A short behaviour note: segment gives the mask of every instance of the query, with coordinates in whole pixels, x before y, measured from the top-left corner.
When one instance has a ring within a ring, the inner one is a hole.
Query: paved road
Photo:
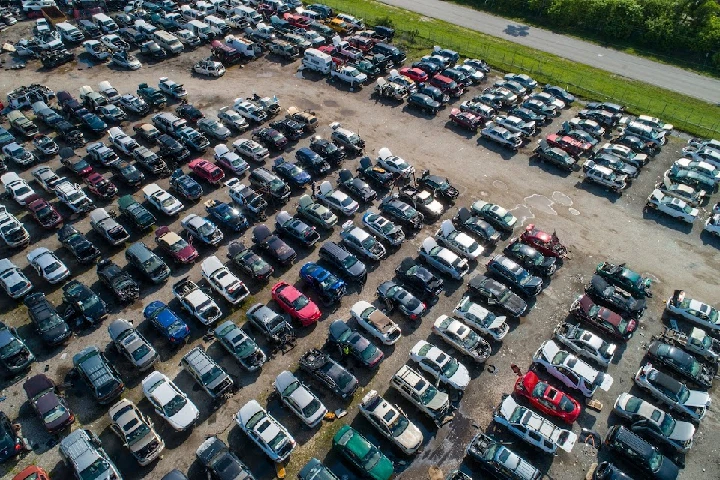
[[[665,65],[646,59],[620,52],[615,50],[554,33],[550,31],[515,23],[514,21],[438,0],[380,0],[381,2],[413,11],[426,16],[435,18],[561,56],[570,60],[586,64],[633,79],[642,81],[712,103],[720,103],[720,80],[707,77],[675,67]]]

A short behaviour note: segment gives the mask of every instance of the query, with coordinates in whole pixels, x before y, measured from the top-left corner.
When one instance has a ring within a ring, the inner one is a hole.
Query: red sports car
[[[544,255],[559,258],[565,258],[568,254],[567,248],[561,243],[554,231],[552,235],[536,228],[534,224],[530,224],[526,226],[525,230],[520,236],[520,241],[534,248]]]
[[[225,175],[223,170],[213,163],[201,158],[193,159],[189,164],[189,167],[195,175],[207,181],[212,184],[218,184],[223,180]]]
[[[103,199],[111,199],[117,194],[118,190],[116,186],[111,181],[106,179],[100,174],[96,172],[91,172],[88,176],[84,177],[84,181],[87,185],[89,190],[94,194]]]
[[[516,394],[525,398],[529,401],[534,408],[547,415],[561,419],[569,424],[575,423],[581,411],[579,402],[567,394],[540,380],[534,372],[529,371],[517,380],[514,390]]]
[[[183,263],[192,263],[198,258],[199,254],[197,250],[176,233],[171,231],[168,226],[162,226],[155,231],[155,239],[160,248],[168,253],[176,262]]]
[[[63,218],[60,214],[51,204],[41,197],[37,195],[33,195],[27,199],[26,207],[34,219],[44,228],[51,229],[56,227],[63,223]]]
[[[457,108],[453,108],[450,113],[449,117],[452,122],[462,128],[475,132],[482,126],[483,122],[483,118],[470,112],[464,112]]]
[[[317,305],[296,288],[288,283],[281,281],[271,288],[272,297],[280,306],[280,307],[292,317],[299,321],[302,326],[308,326],[317,322],[321,315],[321,313]]]
[[[606,332],[616,338],[626,341],[631,338],[638,325],[637,321],[633,319],[627,319],[607,308],[595,304],[591,298],[587,295],[582,295],[575,300],[570,308],[570,313],[583,322]]]
[[[577,157],[585,153],[589,153],[593,147],[591,143],[582,141],[568,136],[563,136],[556,134],[551,134],[547,136],[546,141],[550,146],[562,149],[574,157]]]
[[[418,68],[410,67],[404,67],[399,70],[400,74],[407,77],[416,82],[421,83],[427,82],[429,78],[427,73],[422,70]]]

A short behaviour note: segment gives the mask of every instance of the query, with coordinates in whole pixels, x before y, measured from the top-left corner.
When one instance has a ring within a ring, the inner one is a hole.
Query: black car
[[[177,194],[183,198],[191,201],[195,201],[201,198],[204,192],[202,186],[190,175],[185,173],[182,169],[178,168],[173,171],[170,177],[169,186],[170,191]]]
[[[712,388],[713,378],[717,374],[718,368],[717,363],[712,365],[699,361],[692,355],[679,348],[660,341],[653,341],[648,349],[647,355],[654,365],[659,364],[664,366],[693,383],[704,389],[708,389]]]
[[[328,355],[316,349],[312,349],[302,355],[299,361],[300,368],[340,397],[346,399],[351,397],[357,389],[359,385],[357,378],[336,362]]]
[[[178,106],[175,111],[178,116],[188,121],[188,122],[195,123],[202,118],[204,118],[204,114],[197,108],[190,104],[185,103]]]
[[[526,296],[530,297],[538,295],[542,289],[542,279],[531,274],[517,263],[509,258],[502,255],[497,255],[486,265],[489,273],[497,277]]]
[[[66,322],[57,312],[55,308],[47,299],[44,294],[39,293],[32,293],[24,298],[24,303],[28,310],[28,315],[35,329],[41,337],[42,341],[49,346],[54,346],[65,342],[72,336],[72,332]]]
[[[548,85],[543,86],[542,91],[551,95],[561,100],[568,106],[575,101],[575,96],[571,94],[566,90],[558,86]]]
[[[269,127],[262,127],[252,131],[252,139],[265,146],[268,148],[278,150],[283,150],[287,147],[288,139],[276,129]]]
[[[651,142],[647,142],[634,135],[626,134],[611,141],[616,144],[623,145],[631,149],[637,153],[643,153],[647,155],[655,155],[657,152],[657,147]]]
[[[107,124],[97,115],[93,113],[87,112],[82,115],[79,120],[82,125],[90,130],[93,134],[103,134],[107,128]]]
[[[269,123],[269,127],[270,127],[282,133],[286,137],[291,140],[295,141],[300,139],[304,133],[303,124],[287,118],[283,118]]]
[[[110,403],[120,396],[125,388],[120,376],[113,364],[110,363],[102,352],[96,346],[90,346],[76,354],[73,358],[73,363],[75,370],[84,381],[89,388],[96,400],[102,405]]]
[[[117,299],[121,302],[133,302],[139,298],[139,285],[130,275],[109,259],[104,259],[98,262],[97,271],[97,275],[101,283],[111,290]]]
[[[249,324],[258,330],[270,341],[275,344],[284,345],[293,342],[295,338],[295,332],[292,326],[288,322],[286,316],[278,313],[274,311],[262,303],[258,303],[248,309],[246,314]]]
[[[538,125],[544,124],[548,120],[548,116],[538,113],[526,108],[522,107],[517,107],[509,111],[509,115],[515,116],[525,121],[534,121]]]
[[[411,67],[419,69],[427,73],[428,77],[433,76],[439,73],[442,69],[440,64],[427,60],[420,60],[412,63]]]
[[[504,250],[505,255],[513,259],[527,270],[541,276],[550,276],[557,270],[557,258],[553,257],[546,257],[534,248],[517,240],[509,244]]]
[[[421,93],[415,93],[411,94],[407,99],[407,106],[419,109],[427,113],[432,115],[436,115],[441,108],[441,104],[429,96]]]
[[[418,263],[417,258],[405,257],[395,271],[398,279],[410,289],[417,293],[423,298],[429,300],[436,300],[442,291],[444,284],[443,280]]]
[[[177,165],[182,163],[190,157],[190,151],[174,138],[166,134],[162,134],[156,139],[159,146],[159,150],[158,153],[162,159],[171,165]]]
[[[594,275],[585,290],[596,301],[612,307],[622,315],[634,318],[639,318],[643,313],[646,307],[646,302],[645,298],[639,299],[634,298],[628,293],[610,284],[602,277],[598,275]]]
[[[101,254],[100,250],[73,226],[69,224],[65,224],[58,232],[57,236],[60,242],[75,258],[78,263],[83,264],[93,263]]]
[[[378,286],[376,292],[379,299],[383,302],[386,307],[388,312],[392,311],[396,308],[406,317],[411,320],[420,320],[427,310],[426,305],[399,284],[390,280],[382,283]]]
[[[418,85],[418,89],[416,93],[423,94],[428,96],[439,103],[443,106],[450,101],[450,96],[438,88],[434,86],[427,84],[422,83]]]
[[[10,378],[22,373],[35,361],[35,357],[31,352],[24,341],[18,334],[15,328],[6,325],[0,321],[0,365],[4,373]]]
[[[156,217],[139,202],[138,202],[130,195],[126,195],[118,199],[118,210],[125,220],[129,221],[136,230],[143,231],[150,229],[156,222]]]
[[[406,59],[406,54],[401,50],[393,45],[385,43],[376,43],[371,49],[371,53],[378,53],[386,56],[392,61],[394,65],[401,65]]]
[[[623,426],[615,425],[609,429],[604,443],[611,450],[620,456],[626,459],[628,464],[632,466],[648,478],[659,480],[673,480],[677,479],[679,472],[678,466],[661,454],[657,448],[644,440]]]
[[[544,139],[539,141],[538,145],[533,152],[533,157],[540,162],[548,162],[566,171],[572,171],[574,168],[577,160],[568,153],[561,149],[550,145]]]
[[[297,255],[295,251],[281,239],[272,233],[266,225],[262,224],[257,226],[253,229],[252,240],[260,249],[266,252],[273,258],[280,263],[284,265],[291,264],[295,259]]]
[[[61,120],[53,126],[58,138],[74,148],[78,148],[84,146],[86,142],[84,135],[75,125],[65,120]]]
[[[593,474],[592,480],[634,480],[630,476],[626,474],[613,464],[609,462],[605,461],[599,464],[596,468]]]
[[[290,187],[277,176],[263,167],[255,168],[249,175],[248,178],[251,186],[259,192],[270,196],[270,199],[282,204],[287,202],[291,192]]]
[[[365,265],[357,257],[346,250],[339,245],[333,242],[325,242],[319,250],[319,258],[330,264],[340,272],[342,276],[349,280],[358,282],[364,284],[367,278],[367,271]]]
[[[196,452],[197,457],[206,470],[212,474],[212,477],[218,480],[235,480],[241,478],[253,478],[247,467],[239,459],[234,453],[230,451],[226,444],[215,436],[211,436],[203,442]]]
[[[369,157],[365,156],[360,159],[359,166],[357,169],[359,176],[363,178],[377,187],[387,189],[391,188],[394,184],[395,176],[381,167],[374,165]]]
[[[263,258],[239,241],[235,241],[229,244],[227,256],[229,260],[246,274],[259,281],[264,281],[270,278],[274,271],[273,267],[263,259]]]
[[[595,164],[606,167],[618,174],[627,176],[628,180],[637,178],[639,174],[639,170],[637,167],[625,162],[619,157],[615,155],[604,153],[594,155],[592,159]]]
[[[96,325],[109,316],[105,302],[91,289],[77,280],[72,280],[63,285],[62,289],[63,293],[63,301],[68,304],[75,314],[79,319],[92,325]]]
[[[59,154],[62,165],[69,169],[72,173],[81,177],[86,175],[92,171],[92,167],[91,166],[84,157],[77,156],[72,149],[65,147],[60,150]]]
[[[291,216],[287,211],[281,211],[276,216],[276,230],[280,233],[288,236],[302,243],[304,246],[309,247],[315,244],[321,238],[314,227],[308,225],[298,218]]]
[[[377,192],[370,187],[367,183],[358,177],[353,177],[352,173],[347,168],[339,171],[338,176],[339,174],[338,186],[342,187],[361,202],[368,203],[373,201],[377,196]]]
[[[338,166],[346,156],[344,149],[336,145],[330,141],[316,135],[311,141],[309,148],[314,152],[319,155],[330,164],[334,166]]]
[[[296,151],[296,158],[299,164],[305,168],[310,174],[317,177],[325,174],[330,170],[330,166],[324,158],[309,148],[302,148]]]
[[[497,230],[485,220],[478,216],[476,216],[468,209],[463,207],[459,209],[457,214],[453,217],[452,222],[457,228],[465,230],[473,234],[486,244],[494,245],[500,240],[501,236]]]
[[[421,174],[420,178],[417,180],[419,187],[421,187],[432,192],[434,197],[443,199],[449,202],[454,202],[457,198],[460,192],[453,186],[452,186],[447,178],[430,174],[429,170],[424,170]]]
[[[349,355],[366,367],[372,368],[378,366],[384,356],[383,352],[365,337],[356,331],[350,328],[344,320],[336,320],[329,325],[329,341],[336,346],[342,355]]]
[[[0,411],[0,463],[3,463],[20,454],[32,450],[31,446],[20,436],[19,431],[16,431],[12,423],[5,413]]]
[[[468,290],[475,296],[481,298],[484,303],[491,307],[497,307],[513,317],[521,317],[527,312],[527,305],[525,301],[514,293],[505,285],[495,280],[483,275],[477,275],[472,278],[468,284]]]
[[[228,203],[212,199],[205,202],[205,209],[211,219],[220,227],[227,228],[235,232],[239,232],[245,230],[249,224],[247,219],[240,209],[236,208]]]
[[[415,230],[422,228],[424,218],[423,214],[419,212],[414,208],[405,202],[392,195],[383,198],[380,203],[379,207],[380,211],[385,213],[390,217],[402,225]]]
[[[118,179],[127,186],[134,187],[138,186],[143,183],[145,178],[144,174],[137,169],[133,164],[125,160],[121,160],[111,165],[115,173],[114,177]]]

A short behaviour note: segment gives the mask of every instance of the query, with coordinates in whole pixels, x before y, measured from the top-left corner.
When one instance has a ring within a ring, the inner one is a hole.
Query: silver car
[[[148,369],[158,360],[158,354],[154,348],[132,325],[129,321],[122,319],[117,319],[108,326],[108,332],[112,342],[116,349],[136,367],[141,371]]]
[[[313,393],[290,372],[286,370],[280,373],[275,379],[274,386],[283,404],[287,406],[292,412],[300,418],[303,423],[312,428],[320,424],[328,411],[327,409]]]

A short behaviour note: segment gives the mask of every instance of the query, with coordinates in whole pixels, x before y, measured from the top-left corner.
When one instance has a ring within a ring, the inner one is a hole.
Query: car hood
[[[396,441],[408,450],[416,448],[421,444],[423,440],[423,436],[421,431],[414,424],[410,423],[402,434],[398,437],[396,437]]]
[[[677,478],[679,474],[679,467],[668,458],[664,456],[659,469],[654,473],[653,477],[658,480],[672,480]]]
[[[694,425],[690,422],[678,421],[675,426],[669,437],[671,440],[675,440],[680,442],[684,442],[692,439],[696,430]]]
[[[167,419],[170,423],[180,429],[185,429],[195,421],[199,413],[197,409],[193,403],[188,399],[186,403],[182,409],[178,413]]]
[[[690,394],[688,398],[684,403],[685,406],[690,407],[700,407],[705,408],[709,407],[711,403],[711,399],[710,395],[706,392],[690,390]]]
[[[452,384],[462,389],[464,389],[468,385],[470,381],[470,377],[469,372],[464,365],[460,364],[457,370],[454,375],[448,379]]]
[[[512,312],[517,315],[520,315],[526,311],[527,305],[525,301],[522,298],[512,293],[508,295],[504,302],[504,306],[507,310]]]

